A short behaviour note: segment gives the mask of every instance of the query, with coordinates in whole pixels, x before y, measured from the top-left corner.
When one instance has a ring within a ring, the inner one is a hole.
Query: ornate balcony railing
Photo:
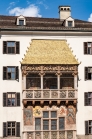
[[[51,89],[37,90],[31,90],[27,89],[29,90],[23,90],[23,99],[27,99],[31,100],[29,99],[34,100],[49,100],[47,99],[51,100],[50,99],[54,100],[59,99],[57,100],[68,99],[77,99],[77,90],[73,89],[62,89],[58,90],[54,89],[50,90]]]

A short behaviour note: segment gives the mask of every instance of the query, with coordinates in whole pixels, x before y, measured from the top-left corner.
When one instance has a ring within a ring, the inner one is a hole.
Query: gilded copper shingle
[[[66,40],[38,40],[34,39],[30,45],[30,46],[22,62],[20,63],[25,64],[78,64],[78,61],[76,60],[66,42]]]

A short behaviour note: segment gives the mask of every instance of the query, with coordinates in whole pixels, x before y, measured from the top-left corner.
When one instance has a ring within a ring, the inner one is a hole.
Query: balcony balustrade
[[[69,100],[77,99],[77,90],[73,89],[59,89],[61,90],[54,89],[50,90],[50,89],[37,90],[25,89],[27,90],[23,90],[23,99],[26,99],[30,101],[31,100],[62,100],[71,99]]]

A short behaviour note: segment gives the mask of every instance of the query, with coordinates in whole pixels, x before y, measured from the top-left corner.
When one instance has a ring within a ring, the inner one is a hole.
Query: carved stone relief
[[[65,139],[65,133],[66,132],[63,131],[59,132],[59,139]]]
[[[27,139],[34,139],[33,136],[33,132],[28,132],[27,135]]]
[[[31,91],[27,91],[26,94],[26,98],[33,98],[33,92]]]
[[[51,132],[51,139],[57,139],[57,132]]]
[[[73,91],[69,91],[68,96],[70,98],[74,98],[75,96],[75,92]]]
[[[51,97],[54,98],[58,98],[58,92],[56,91],[52,91],[51,93]]]
[[[35,91],[35,98],[41,98],[41,91]]]
[[[43,139],[49,139],[49,132],[43,132]]]
[[[67,131],[67,139],[73,139],[73,131]]]
[[[28,106],[28,107],[24,109],[24,125],[33,125],[33,108],[30,106]]]
[[[50,92],[48,91],[43,91],[43,98],[49,98],[50,96]]]
[[[35,139],[41,139],[41,133],[40,132],[36,132],[35,135]]]
[[[60,98],[66,98],[66,91],[60,91]]]

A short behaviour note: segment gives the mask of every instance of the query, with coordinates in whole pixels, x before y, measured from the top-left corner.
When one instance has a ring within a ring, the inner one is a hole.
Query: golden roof
[[[31,45],[30,43],[30,47],[29,47],[27,52],[24,58],[21,63],[22,64],[79,64],[77,60],[76,60],[66,42],[66,40],[41,40],[33,39]]]

